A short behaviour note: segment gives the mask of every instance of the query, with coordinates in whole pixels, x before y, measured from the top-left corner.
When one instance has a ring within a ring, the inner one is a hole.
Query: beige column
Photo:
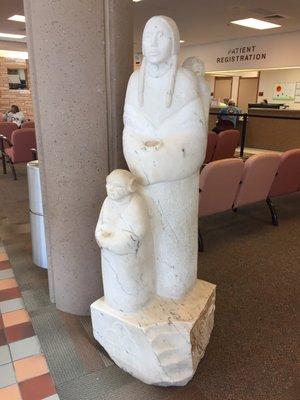
[[[41,171],[49,268],[49,282],[51,298],[60,310],[76,314],[87,314],[91,303],[101,295],[101,281],[100,252],[93,237],[100,208],[105,196],[105,178],[111,168],[119,164],[120,149],[123,88],[131,71],[132,61],[132,0],[127,0],[24,0],[29,52],[29,57],[37,134],[38,152]],[[124,25],[126,34],[118,37],[121,43],[116,41],[119,21]],[[115,45],[128,49],[121,56]],[[113,70],[106,69],[113,65]]]

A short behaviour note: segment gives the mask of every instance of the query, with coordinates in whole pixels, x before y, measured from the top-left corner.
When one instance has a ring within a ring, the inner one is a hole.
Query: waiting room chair
[[[211,162],[214,154],[217,143],[218,137],[216,133],[210,132],[208,133],[207,142],[206,155],[205,157],[204,164]]]
[[[199,184],[199,190],[200,194],[199,199],[199,217],[213,214],[231,209],[240,183],[244,168],[244,162],[240,159],[230,158],[232,159],[224,159],[209,163],[203,169],[200,175]],[[199,250],[203,252],[203,239],[199,229],[198,231],[198,240]]]
[[[0,122],[0,154],[2,161],[2,165],[3,171],[6,171],[5,159],[2,155],[3,151],[4,153],[4,148],[9,146],[8,145],[4,140],[4,138],[8,140],[10,143],[11,139],[12,132],[18,129],[18,125],[14,123],[10,122]]]
[[[280,155],[273,153],[265,153],[252,156],[246,160],[240,186],[235,199],[233,207],[235,210],[239,207],[261,201],[266,201],[269,207],[271,213],[273,225],[278,225],[278,220],[276,211],[268,195],[276,174],[280,161]]]
[[[274,197],[292,193],[300,191],[300,149],[293,149],[285,152],[281,154],[279,166],[274,180],[269,193],[269,198]]]
[[[240,140],[240,134],[238,130],[232,130],[234,129],[230,130],[224,131],[217,135],[218,136],[215,151],[213,156],[212,161],[229,158],[233,157],[236,149],[238,147]]]
[[[35,128],[35,122],[33,121],[27,121],[23,123],[22,122],[21,128]]]
[[[32,148],[36,148],[35,130],[31,128],[26,128],[24,129],[18,129],[13,132],[11,138],[11,142],[6,139],[5,140],[10,147],[4,148],[3,157],[4,161],[8,161],[11,167],[14,179],[17,180],[16,172],[13,164],[21,163],[25,163],[33,160],[34,158],[32,151]],[[6,172],[6,165],[4,162],[5,168],[4,174]]]

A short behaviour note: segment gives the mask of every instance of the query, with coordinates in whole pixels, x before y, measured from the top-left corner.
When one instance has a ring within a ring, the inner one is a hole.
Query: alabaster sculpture
[[[182,66],[187,69],[194,73],[198,82],[198,87],[199,93],[202,103],[203,111],[207,127],[208,127],[208,123],[209,113],[211,98],[211,91],[210,86],[204,77],[205,73],[205,66],[202,60],[200,60],[196,57],[192,56],[187,58],[183,63]]]
[[[96,229],[95,236],[98,244],[101,248],[101,258],[103,285],[106,302],[112,307],[120,311],[132,312],[141,308],[153,297],[154,291],[153,248],[148,214],[145,202],[137,191],[137,186],[135,178],[128,170],[114,170],[107,178],[107,196],[102,207]]]
[[[144,57],[140,70],[134,72],[129,81],[125,101],[123,143],[124,154],[129,168],[125,180],[129,182],[122,201],[112,197],[110,191],[110,179],[120,175],[116,170],[107,179],[108,196],[103,205],[96,231],[96,237],[102,253],[102,269],[105,296],[92,304],[91,309],[94,336],[119,366],[146,383],[160,385],[184,385],[192,378],[208,343],[213,324],[215,301],[215,285],[197,279],[197,230],[198,226],[199,170],[204,160],[207,140],[205,101],[199,88],[199,82],[194,72],[178,65],[179,43],[179,33],[175,22],[168,17],[158,16],[150,19],[145,26],[142,43]],[[131,190],[131,179],[134,184]]]

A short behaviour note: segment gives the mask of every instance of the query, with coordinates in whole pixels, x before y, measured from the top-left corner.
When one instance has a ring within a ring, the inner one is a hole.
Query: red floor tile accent
[[[0,329],[0,346],[6,345],[7,343],[7,342],[4,329]]]
[[[0,264],[0,270],[3,270],[12,268],[10,262],[8,261],[1,261]]]
[[[32,325],[31,322],[27,322],[12,326],[6,328],[6,334],[8,343],[12,343],[12,342],[27,338],[35,335],[35,333]]]
[[[55,394],[56,392],[52,379],[49,373],[44,375],[19,383],[19,385],[22,397],[23,400],[42,400]]]
[[[0,290],[0,302],[16,298],[20,298],[21,296],[21,292],[19,288],[17,287],[12,288],[3,290]]]
[[[8,363],[1,366],[10,375],[10,379],[1,380],[0,391],[0,400],[43,400],[55,394],[56,390],[44,355],[42,354],[37,338],[35,337],[38,349],[36,353],[28,354],[26,357],[26,352],[20,353],[23,355],[11,362],[8,356],[6,363]],[[0,346],[8,344],[35,336],[35,333],[28,313],[24,307],[16,310],[0,313]],[[13,278],[0,279],[0,302],[20,298],[22,297],[17,281]],[[3,250],[0,254],[0,270],[13,269],[7,258],[7,253]],[[14,375],[12,379],[12,370]],[[8,276],[4,274],[1,276]]]

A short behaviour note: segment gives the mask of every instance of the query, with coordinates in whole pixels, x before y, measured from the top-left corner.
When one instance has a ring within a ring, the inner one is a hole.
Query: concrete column
[[[29,56],[39,159],[44,203],[49,270],[49,282],[51,298],[60,310],[79,315],[87,314],[91,303],[101,295],[100,251],[94,239],[94,232],[100,208],[105,197],[105,179],[112,165],[116,165],[120,146],[120,125],[116,128],[112,127],[111,114],[118,115],[117,120],[121,121],[122,111],[121,90],[130,73],[131,50],[133,41],[129,33],[119,38],[124,42],[120,46],[128,49],[128,62],[122,62],[118,69],[119,53],[114,48],[114,31],[117,27],[114,21],[122,21],[123,25],[132,25],[131,12],[132,0],[107,1],[103,0],[24,0],[24,4],[28,38]],[[116,65],[115,84],[108,86],[110,72],[106,68],[111,65]],[[116,14],[111,22],[106,19],[112,16],[110,5],[112,3]],[[110,39],[106,37],[110,31]],[[117,3],[123,6],[118,8]]]

